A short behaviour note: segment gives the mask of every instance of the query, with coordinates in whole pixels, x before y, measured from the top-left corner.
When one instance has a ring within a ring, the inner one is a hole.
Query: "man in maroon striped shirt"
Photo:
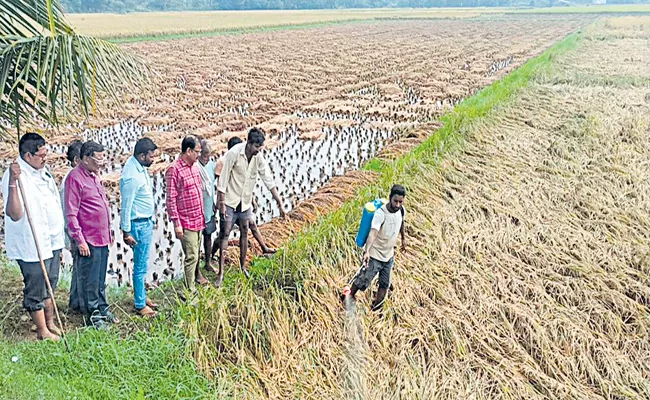
[[[181,241],[184,254],[184,279],[186,288],[191,292],[195,292],[195,277],[200,282],[206,279],[199,275],[200,271],[197,267],[200,245],[199,241],[200,233],[205,227],[205,221],[201,179],[199,170],[196,162],[201,152],[201,146],[199,140],[194,136],[188,136],[183,139],[181,146],[181,155],[171,164],[166,172],[166,202],[168,215],[174,226],[176,238]]]
[[[76,258],[78,271],[77,282],[78,293],[85,322],[99,329],[104,328],[107,323],[114,323],[118,321],[110,311],[105,290],[105,281],[108,258],[108,248],[112,241],[110,225],[110,209],[105,190],[102,184],[99,174],[105,163],[106,159],[103,146],[90,140],[81,146],[80,154],[81,162],[70,172],[66,180],[65,191],[65,205],[68,233],[76,245]]]

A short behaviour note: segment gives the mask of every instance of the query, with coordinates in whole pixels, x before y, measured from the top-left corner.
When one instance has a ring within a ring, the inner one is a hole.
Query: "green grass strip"
[[[5,399],[145,399],[196,399],[211,398],[214,389],[205,377],[198,373],[194,361],[187,353],[183,334],[179,329],[170,327],[168,322],[161,321],[151,331],[132,334],[122,339],[117,331],[97,331],[93,329],[68,334],[71,352],[67,352],[61,343],[45,342],[32,342],[10,343],[0,340],[0,398]]]

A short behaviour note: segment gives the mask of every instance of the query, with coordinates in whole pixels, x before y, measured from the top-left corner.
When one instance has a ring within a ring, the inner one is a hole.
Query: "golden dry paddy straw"
[[[187,318],[187,331],[194,339],[195,357],[203,370],[238,398],[539,399],[637,399],[650,397],[650,348],[649,289],[650,183],[648,176],[650,101],[647,49],[650,35],[629,37],[601,22],[582,33],[575,49],[553,60],[553,67],[537,76],[513,99],[456,132],[465,138],[462,148],[447,154],[441,163],[434,162],[435,152],[426,152],[394,173],[394,179],[408,183],[409,252],[397,255],[393,292],[382,314],[368,313],[370,293],[359,301],[355,324],[351,324],[336,296],[357,266],[356,254],[345,227],[330,225],[317,228],[334,230],[330,237],[343,237],[293,256],[289,247],[282,266],[298,263],[305,267],[299,289],[276,284],[254,287],[239,281],[232,290],[236,295],[207,295]],[[599,56],[609,54],[609,45],[617,47],[618,68],[601,68]],[[627,40],[640,40],[646,46],[626,46]],[[624,72],[628,81],[615,80]]]
[[[296,10],[234,11],[192,12],[163,12],[120,14],[73,14],[69,16],[71,23],[82,33],[94,35],[116,37],[138,35],[138,36],[171,34],[185,32],[192,32],[254,28],[285,25],[310,24],[356,20],[367,20],[391,18],[470,18],[485,14],[504,12],[504,9],[494,8],[447,8],[443,9],[360,9],[338,10]]]

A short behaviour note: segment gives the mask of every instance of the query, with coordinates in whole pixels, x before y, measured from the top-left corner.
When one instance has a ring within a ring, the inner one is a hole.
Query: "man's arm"
[[[225,215],[226,208],[225,203],[225,195],[227,188],[232,172],[232,168],[234,164],[234,160],[237,155],[234,151],[230,151],[226,153],[223,167],[219,176],[218,186],[217,201],[218,208],[221,215]]]
[[[401,247],[401,251],[406,251],[405,231],[405,222],[403,218],[400,230],[402,244]]]
[[[131,231],[131,217],[135,196],[138,188],[136,180],[133,178],[124,178],[123,176],[120,182],[121,204],[120,217],[121,223],[120,223],[123,234],[124,240],[129,246],[133,246],[136,244],[134,239],[130,233]]]
[[[90,255],[90,251],[84,237],[79,223],[78,216],[80,206],[82,197],[82,188],[79,182],[72,177],[68,176],[65,187],[65,200],[66,216],[68,224],[68,236],[76,242],[80,255],[86,257]]]
[[[24,214],[24,208],[20,200],[18,188],[18,180],[21,172],[19,164],[15,160],[10,166],[10,171],[8,177],[8,182],[3,182],[3,185],[7,184],[6,198],[5,212],[7,216],[9,216],[12,221],[16,222],[23,218]]]
[[[377,237],[379,230],[372,228],[367,239],[364,253],[363,258],[363,263],[366,264],[369,262],[370,257],[369,253],[371,248],[372,248]]]
[[[180,240],[183,236],[183,231],[177,206],[177,196],[178,192],[177,187],[178,181],[177,172],[175,168],[175,164],[172,164],[167,170],[165,175],[166,181],[166,198],[167,212],[170,219],[174,225],[175,235]]]
[[[226,210],[225,209],[225,199],[224,201],[225,194],[218,190],[217,195],[217,204],[218,210],[220,214],[220,218],[224,215],[225,215]]]
[[[274,180],[267,162],[260,154],[258,161],[258,172],[262,180],[265,185],[271,192],[272,196],[278,205],[280,212],[280,216],[284,218],[286,214],[282,201],[280,197]]]

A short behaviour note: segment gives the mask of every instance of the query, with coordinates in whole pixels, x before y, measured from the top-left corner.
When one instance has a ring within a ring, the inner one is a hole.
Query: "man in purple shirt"
[[[110,226],[110,210],[105,190],[100,179],[99,173],[105,163],[105,155],[103,145],[90,141],[83,144],[80,153],[81,162],[69,174],[66,180],[65,193],[65,204],[68,233],[77,246],[77,266],[79,270],[77,278],[77,287],[85,323],[100,329],[105,328],[107,323],[117,323],[115,316],[110,312],[105,291],[105,281],[108,258],[108,248],[112,240]]]

